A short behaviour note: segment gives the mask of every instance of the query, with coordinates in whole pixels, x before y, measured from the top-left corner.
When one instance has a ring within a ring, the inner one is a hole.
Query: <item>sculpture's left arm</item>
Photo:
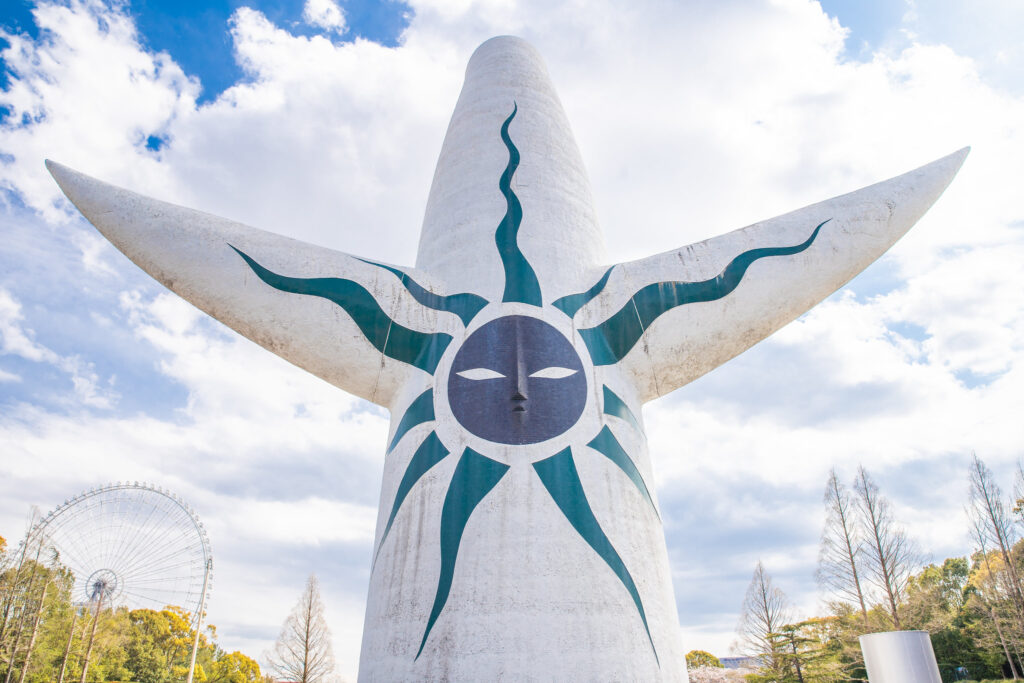
[[[410,378],[426,386],[450,340],[486,302],[474,294],[444,295],[425,273],[375,263],[250,227],[233,221],[140,195],[102,182],[50,161],[47,166],[67,196],[102,234],[136,264],[175,293],[238,332],[290,362],[343,389],[388,408],[399,390]]]
[[[917,221],[947,187],[969,151],[965,149],[903,175],[712,239],[637,261],[620,264],[611,269],[604,289],[572,315],[596,365],[619,364],[635,381],[640,399],[647,401],[679,388],[752,346],[830,295],[879,257]]]

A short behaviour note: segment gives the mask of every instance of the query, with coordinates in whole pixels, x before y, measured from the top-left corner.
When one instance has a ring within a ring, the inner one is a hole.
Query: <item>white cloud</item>
[[[42,3],[33,12],[42,37],[35,43],[26,35],[4,35],[10,45],[4,53],[7,67],[15,76],[0,102],[10,110],[9,122],[3,126],[4,151],[14,157],[13,163],[0,165],[0,185],[17,191],[27,204],[54,222],[61,215],[52,204],[60,196],[42,165],[45,157],[58,156],[72,166],[91,169],[94,173],[119,182],[167,184],[168,177],[153,154],[145,149],[146,136],[165,133],[177,118],[192,113],[199,87],[165,53],[151,54],[140,48],[134,24],[123,12],[112,11],[98,0],[73,0],[67,4]]]
[[[242,531],[238,539],[289,546],[299,544],[328,544],[339,541],[356,541],[368,545],[373,541],[377,513],[374,506],[357,505],[317,498],[292,502],[272,501],[234,501],[228,514],[219,519],[219,526]],[[246,538],[245,531],[253,535]]]
[[[23,318],[20,303],[15,300],[9,292],[0,288],[0,352],[17,355],[32,361],[55,363],[59,360],[57,354],[32,340],[33,332],[23,329],[20,323]]]
[[[966,457],[975,449],[1000,476],[1008,475],[1024,437],[1017,416],[1024,394],[1021,207],[1014,179],[1024,178],[1024,107],[1018,75],[1010,89],[990,79],[990,63],[946,45],[920,42],[855,63],[842,56],[843,29],[811,1],[705,3],[555,4],[543,2],[412,2],[411,22],[397,48],[292,35],[253,9],[238,8],[229,29],[247,80],[197,108],[198,87],[168,56],[146,53],[127,17],[96,2],[76,1],[39,8],[40,42],[14,35],[4,57],[18,77],[0,103],[38,122],[1,128],[2,148],[15,159],[0,165],[0,182],[54,224],[69,216],[40,161],[46,155],[118,184],[309,241],[392,262],[412,262],[432,169],[470,50],[494,33],[521,33],[544,54],[581,145],[612,254],[617,261],[672,248],[886,178],[971,143],[974,151],[946,195],[894,251],[842,294],[716,372],[649,407],[646,417],[688,646],[724,653],[753,564],[760,556],[803,610],[816,609],[813,570],[824,475],[835,464],[848,476],[861,461],[873,472],[914,534],[937,553],[967,552],[962,523],[947,514],[963,498]],[[260,529],[249,520],[281,516],[266,546],[281,549],[294,526],[302,553],[325,542],[324,556],[351,584],[329,588],[333,618],[346,624],[348,666],[354,667],[369,551],[368,533],[386,427],[383,415],[217,327],[192,308],[155,289],[124,292],[120,311],[90,311],[112,325],[126,325],[159,361],[155,375],[186,388],[189,398],[174,416],[64,416],[31,404],[1,418],[3,520],[20,519],[29,501],[47,506],[97,478],[163,480],[217,523],[221,584],[211,617],[241,628],[248,613],[260,632],[234,641],[253,645],[271,639],[300,590],[308,566],[248,554]],[[15,284],[0,280],[0,323],[5,351],[40,363],[56,363],[58,345],[25,329]],[[126,264],[107,260],[97,238],[75,239],[91,276],[110,284]],[[81,402],[103,395],[107,381],[83,365]],[[249,613],[244,584],[262,587],[271,603]],[[149,133],[168,137],[158,155],[141,143]],[[266,588],[280,571],[295,590]],[[1010,53],[1019,47],[1015,37],[992,46]]]
[[[335,0],[306,0],[303,10],[303,20],[309,24],[339,35],[344,34],[347,30],[345,15],[342,9]]]
[[[118,396],[111,386],[102,387],[100,378],[93,368],[92,364],[76,356],[61,356],[45,346],[33,341],[33,332],[22,327],[21,322],[23,318],[20,303],[15,300],[9,292],[0,287],[0,354],[9,354],[16,355],[31,361],[53,365],[69,375],[76,401],[93,408],[109,409],[116,403]],[[0,374],[0,381],[16,381],[18,377],[5,372]]]

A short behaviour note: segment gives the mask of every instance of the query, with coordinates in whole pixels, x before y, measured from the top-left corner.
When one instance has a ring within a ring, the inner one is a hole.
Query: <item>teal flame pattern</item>
[[[459,317],[464,326],[468,326],[477,313],[489,304],[485,298],[471,293],[462,293],[450,295],[438,295],[421,286],[401,269],[365,259],[357,259],[390,272],[398,277],[403,285],[411,294],[417,302],[431,309],[455,314]]]
[[[433,388],[429,388],[416,398],[406,410],[398,425],[386,452],[390,453],[408,431],[421,424],[435,420]]]
[[[456,467],[442,508],[441,523],[441,568],[434,602],[416,658],[421,654],[431,631],[446,604],[452,584],[458,551],[465,528],[475,508],[498,483],[510,467],[466,448]]]
[[[663,282],[651,284],[638,290],[623,307],[605,321],[594,327],[579,330],[595,364],[599,366],[616,364],[624,358],[640,339],[648,327],[661,315],[674,308],[692,303],[713,301],[727,296],[738,286],[750,265],[761,258],[797,254],[807,249],[814,241],[827,220],[817,226],[808,239],[802,243],[791,247],[773,247],[748,250],[735,257],[716,277],[701,282]]]
[[[359,328],[368,341],[384,355],[433,374],[442,355],[452,339],[450,335],[442,333],[423,333],[405,327],[393,321],[383,310],[371,293],[359,284],[351,280],[340,278],[302,278],[283,276],[264,267],[233,245],[228,245],[239,254],[262,281],[280,291],[320,297],[331,301],[344,309]]]
[[[506,212],[496,232],[495,240],[505,273],[505,286],[502,302],[520,302],[536,306],[542,306],[541,289],[535,272],[521,251],[517,239],[523,216],[522,206],[517,196],[511,187],[512,180],[520,162],[520,154],[509,134],[509,127],[518,112],[518,105],[514,103],[514,109],[501,127],[501,137],[509,153],[508,163],[499,181],[499,188],[506,200]]]
[[[716,277],[702,282],[663,282],[645,286],[631,296],[628,303],[602,323],[579,331],[597,367],[622,361],[657,317],[678,306],[724,298],[737,287],[751,264],[761,258],[801,253],[813,243],[826,220],[801,244],[790,247],[752,249],[737,256]],[[340,278],[296,278],[273,273],[237,248],[231,246],[263,282],[281,291],[325,298],[342,307],[372,345],[384,355],[434,374],[440,359],[453,337],[442,333],[424,333],[406,328],[391,320],[367,289],[352,280]],[[435,597],[415,659],[419,658],[449,597],[463,533],[475,509],[502,479],[511,467],[466,448],[457,462],[443,502],[439,537],[441,564]],[[632,577],[595,516],[579,476],[570,447],[533,464],[533,470],[569,524],[614,573],[632,598],[656,660],[657,654],[639,591]],[[495,233],[495,242],[506,275],[502,303],[517,302],[542,307],[542,294],[537,275],[519,247],[518,236],[524,212],[512,184],[521,156],[508,131],[519,110],[514,101],[512,113],[501,124],[500,135],[510,157],[497,186],[506,200],[506,211]],[[451,454],[433,430],[428,433],[406,465],[375,553],[375,563],[406,500],[426,474]],[[394,274],[412,297],[425,308],[455,314],[466,327],[489,302],[476,294],[439,295],[426,289],[401,269],[368,260],[360,260]],[[601,454],[622,470],[658,516],[653,499],[639,470],[607,425],[586,445]],[[411,429],[436,420],[433,386],[422,392],[408,405],[387,448],[388,455]],[[552,304],[572,319],[580,309],[602,293],[615,266],[611,267],[586,291],[556,299]],[[639,421],[620,396],[603,386],[603,413],[626,422],[643,435]]]
[[[627,568],[598,522],[589,503],[573,459],[571,450],[567,448],[553,456],[533,464],[534,469],[554,501],[568,521],[577,532],[605,562],[620,580],[633,599],[656,659],[657,653],[650,633],[646,615],[638,590]]]
[[[582,293],[564,296],[553,302],[553,306],[560,309],[570,318],[574,317],[577,311],[602,292],[615,266],[612,266],[606,270],[602,277],[589,289]]]

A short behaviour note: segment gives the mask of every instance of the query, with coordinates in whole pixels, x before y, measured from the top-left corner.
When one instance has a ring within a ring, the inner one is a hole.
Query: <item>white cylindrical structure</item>
[[[928,631],[897,631],[865,635],[860,637],[860,642],[870,683],[942,683]]]
[[[540,55],[518,38],[488,40],[474,54],[439,157],[424,217],[416,270],[374,263],[117,189],[54,163],[47,166],[75,204],[126,255],[168,287],[237,331],[328,382],[388,408],[392,414],[359,668],[359,681],[686,681],[685,655],[641,409],[644,403],[684,385],[745,350],[828,296],[891,246],[937,198],[963,162],[966,149],[888,181],[664,254],[615,265],[606,258],[586,172]],[[905,632],[868,637],[862,642],[873,683],[939,681],[927,634]]]

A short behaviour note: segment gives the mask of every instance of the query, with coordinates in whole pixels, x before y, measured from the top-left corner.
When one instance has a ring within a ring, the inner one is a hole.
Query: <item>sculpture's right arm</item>
[[[47,167],[66,195],[90,222],[126,256],[169,289],[238,332],[294,364],[347,391],[387,407],[398,387],[413,373],[422,373],[425,386],[452,333],[462,328],[456,315],[421,306],[403,283],[410,277],[429,288],[426,275],[403,269],[407,276],[345,254],[256,229],[236,222],[150,198],[105,183],[48,160]]]

